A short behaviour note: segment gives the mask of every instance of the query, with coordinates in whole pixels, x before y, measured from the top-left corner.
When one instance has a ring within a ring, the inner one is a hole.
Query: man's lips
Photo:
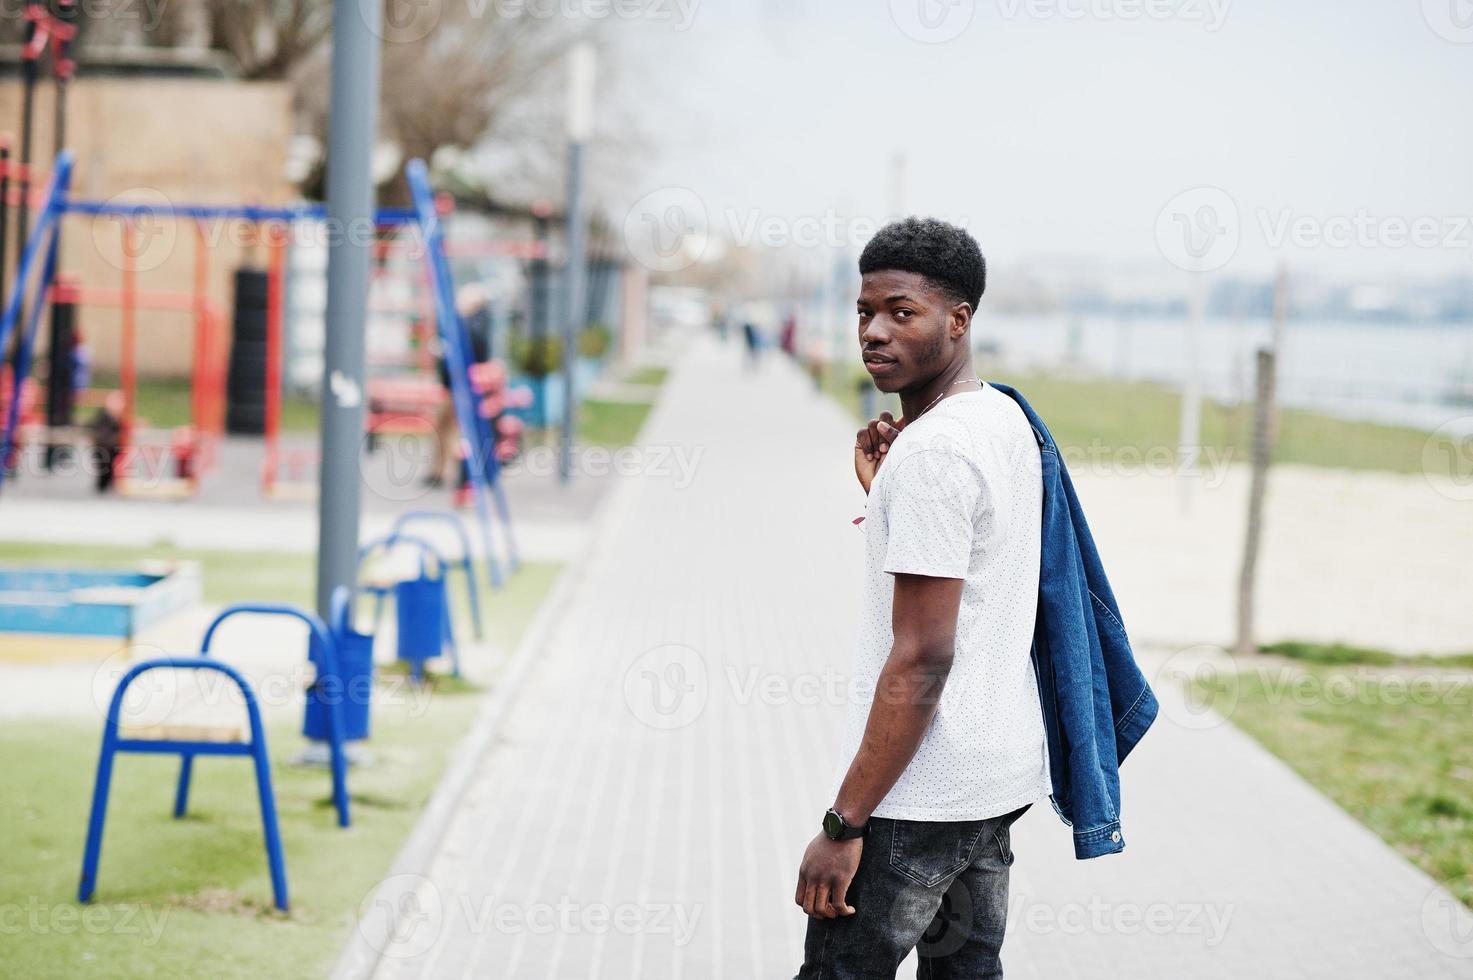
[[[893,365],[896,363],[895,359],[877,353],[867,352],[862,355],[862,359],[867,369],[871,371],[881,370]]]

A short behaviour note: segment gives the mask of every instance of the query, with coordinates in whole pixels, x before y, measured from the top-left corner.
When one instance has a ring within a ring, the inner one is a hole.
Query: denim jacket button
[[[1118,830],[1111,833],[1111,841],[1118,843],[1121,839],[1121,834]]]

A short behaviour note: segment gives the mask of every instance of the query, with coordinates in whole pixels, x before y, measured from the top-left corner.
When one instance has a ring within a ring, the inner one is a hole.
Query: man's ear
[[[973,313],[971,303],[962,302],[953,306],[949,312],[949,321],[948,328],[950,336],[954,339],[960,339],[968,332]]]

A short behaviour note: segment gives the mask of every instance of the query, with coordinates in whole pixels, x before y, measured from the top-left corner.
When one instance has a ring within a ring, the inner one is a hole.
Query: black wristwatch
[[[828,838],[834,841],[842,841],[865,837],[869,828],[867,823],[857,827],[850,825],[840,813],[833,809],[829,809],[824,815],[822,825],[823,831]]]

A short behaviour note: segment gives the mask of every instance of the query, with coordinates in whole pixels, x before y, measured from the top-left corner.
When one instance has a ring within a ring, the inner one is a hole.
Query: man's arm
[[[847,772],[834,807],[853,826],[864,824],[904,771],[915,754],[934,715],[954,657],[955,632],[964,580],[908,574],[895,574],[892,617],[894,639],[891,652],[879,676],[861,744]],[[835,842],[820,833],[808,847],[800,871],[796,900],[811,917],[831,918],[854,913],[845,902],[845,895],[858,867],[863,839]]]

